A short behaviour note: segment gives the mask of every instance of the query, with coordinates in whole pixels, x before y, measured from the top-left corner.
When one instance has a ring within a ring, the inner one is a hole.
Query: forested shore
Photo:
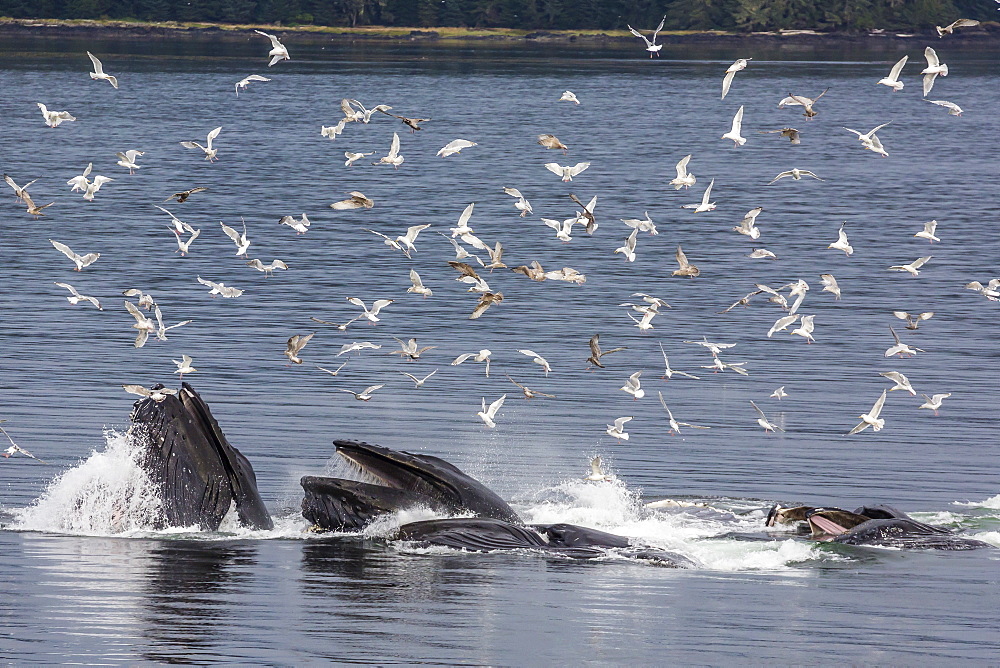
[[[0,17],[19,19],[88,19],[133,22],[159,22],[237,24],[263,24],[287,26],[450,28],[482,29],[503,28],[526,31],[625,30],[628,25],[651,32],[665,16],[665,31],[704,31],[715,30],[741,33],[788,30],[860,33],[881,30],[900,32],[925,32],[960,18],[994,21],[1000,19],[997,4],[986,0],[0,0]]]

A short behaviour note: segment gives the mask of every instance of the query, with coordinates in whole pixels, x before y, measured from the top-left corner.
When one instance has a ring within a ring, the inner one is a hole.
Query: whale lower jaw
[[[426,507],[437,512],[458,512],[458,508],[452,508],[429,496],[387,486],[337,478],[318,476],[303,476],[300,481],[304,494],[301,506],[303,516],[319,531],[360,531],[377,517],[420,506]]]

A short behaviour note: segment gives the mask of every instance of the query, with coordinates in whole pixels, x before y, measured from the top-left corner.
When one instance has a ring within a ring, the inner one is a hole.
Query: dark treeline
[[[961,17],[996,21],[997,5],[986,0],[0,0],[0,15],[18,18],[49,18],[132,19],[150,21],[307,24],[338,26],[374,25],[427,27],[438,26],[475,27],[502,27],[534,30],[575,29],[623,29],[627,24],[649,30],[666,14],[666,29],[715,29],[745,31],[785,29],[860,31],[876,28],[895,30],[928,30]]]

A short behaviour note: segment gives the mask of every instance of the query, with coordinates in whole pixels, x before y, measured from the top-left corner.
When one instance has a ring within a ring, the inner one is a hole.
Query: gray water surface
[[[0,657],[16,663],[248,662],[287,665],[313,661],[489,664],[996,663],[997,551],[912,552],[815,544],[763,530],[763,518],[772,502],[844,506],[881,501],[999,546],[997,305],[962,286],[998,276],[996,136],[1000,133],[997,53],[950,50],[947,39],[932,44],[951,69],[928,96],[961,104],[961,118],[920,99],[923,42],[901,52],[826,53],[808,61],[775,49],[759,54],[693,49],[654,61],[624,49],[472,46],[288,44],[293,60],[266,68],[267,40],[253,34],[246,43],[29,40],[5,42],[0,103],[2,169],[49,207],[36,221],[4,191],[0,251],[5,270],[0,298],[0,416],[16,441],[45,461],[0,459],[0,594]],[[405,551],[378,535],[316,538],[297,515],[300,476],[329,469],[333,438],[354,438],[444,457],[492,486],[531,521],[570,521],[619,533],[691,556],[702,568],[678,571],[617,559],[580,563],[532,555]],[[107,531],[126,488],[136,480],[123,436],[132,400],[121,383],[176,383],[172,361],[187,353],[199,370],[186,379],[205,397],[230,440],[249,458],[278,526],[274,532]],[[479,273],[506,298],[478,320],[467,319],[476,301],[446,263],[455,253],[443,237],[473,201],[472,227],[486,243],[503,242],[505,263],[578,268],[586,284],[537,283],[503,269]],[[784,312],[758,295],[747,309],[722,310],[762,283],[776,288],[801,278],[811,286],[799,313],[816,315],[815,344],[768,328]],[[193,320],[136,350],[121,292],[132,286],[154,294],[167,324]],[[343,97],[432,120],[417,134],[383,114],[329,142],[319,128],[337,122]],[[572,217],[570,194],[597,199],[598,231],[563,244],[539,219]],[[878,372],[905,372],[919,395],[891,391],[883,411],[885,429],[844,436],[889,384]],[[241,228],[243,218],[251,241],[250,256],[289,264],[271,279],[245,265],[218,222]],[[618,306],[638,291],[670,302],[644,334]],[[393,299],[376,327],[359,320],[342,333],[308,318],[344,322],[360,313],[345,298]],[[643,511],[640,502],[669,496],[707,502],[730,517]],[[648,211],[660,234],[640,234],[634,264],[613,253],[631,231],[618,221]],[[396,131],[404,165],[343,167],[345,150],[385,153]],[[111,181],[89,203],[63,185],[90,163]],[[184,258],[155,203],[203,231]],[[737,343],[720,355],[750,372],[712,374],[710,353],[684,339]],[[363,227],[395,236],[426,222],[409,261]],[[813,97],[828,87],[814,120],[776,104],[789,92]],[[601,454],[620,481],[603,487],[580,482],[593,454]],[[220,126],[218,163],[178,145]],[[687,192],[669,187],[676,161],[690,152],[698,183]],[[890,157],[866,152],[844,126],[864,131],[889,121],[879,133]],[[102,256],[78,274],[48,239]],[[904,52],[910,56],[899,94],[874,84]],[[723,71],[735,58],[754,56],[723,102],[718,99]],[[393,336],[437,347],[412,363],[386,353],[397,348]],[[355,189],[377,201],[372,210],[334,211],[327,206]],[[604,347],[628,346],[589,371],[587,340],[597,332]],[[89,48],[121,82],[120,90],[87,77]],[[712,427],[669,436],[657,389],[679,420]],[[101,299],[105,310],[67,304],[58,280]],[[297,367],[281,353],[289,336],[316,332]],[[678,243],[702,272],[698,279],[671,278]],[[198,275],[246,290],[239,299],[210,299]],[[920,353],[907,359],[886,358],[891,326]],[[543,169],[550,162],[593,164],[569,184]],[[753,242],[730,229],[758,205],[761,238]],[[36,101],[79,118],[52,130],[43,125]],[[740,105],[745,107],[742,148],[720,138]],[[474,413],[506,392],[495,430],[486,429]],[[716,211],[686,211],[713,177]],[[145,150],[135,176],[115,164],[116,151]],[[450,366],[457,355],[491,349],[491,374],[473,362]],[[568,156],[534,144],[539,132],[553,133],[571,147]],[[502,187],[520,188],[535,210],[522,219]],[[314,223],[302,237],[276,221],[305,212]],[[951,392],[938,416],[919,408],[923,394]],[[702,378],[664,381],[660,342],[675,368]],[[769,180],[792,166],[812,170],[825,180]],[[435,293],[428,299],[406,293],[411,267]],[[368,340],[383,348],[337,359],[341,344]],[[826,248],[846,220],[853,256]],[[637,402],[618,389],[639,370],[646,396]],[[891,311],[935,312],[914,332]],[[557,398],[526,401],[505,374]],[[758,132],[792,125],[802,132],[802,145]],[[634,416],[621,444],[604,431],[619,416]],[[479,142],[459,155],[435,157],[455,137]],[[336,391],[385,383],[369,403]],[[765,435],[750,400],[787,431]],[[235,96],[234,82],[254,72],[272,77]],[[932,255],[917,277],[886,268]],[[940,244],[912,237],[930,219],[937,219]],[[821,273],[836,275],[844,298],[821,291]],[[161,202],[172,192],[208,186],[183,204]],[[553,367],[548,377],[520,349],[541,353]],[[438,373],[418,390],[398,370],[420,375]],[[776,261],[747,259],[755,246],[774,251]],[[349,361],[336,378],[315,370]],[[556,102],[568,88],[583,104]]]

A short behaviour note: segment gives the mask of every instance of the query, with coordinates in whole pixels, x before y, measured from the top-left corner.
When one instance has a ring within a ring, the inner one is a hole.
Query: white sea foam
[[[92,535],[131,534],[151,531],[160,512],[161,503],[146,473],[138,463],[141,449],[133,445],[125,434],[113,431],[105,431],[106,448],[99,452],[95,451],[79,465],[62,473],[52,481],[39,499],[18,512],[14,527],[18,529]]]
[[[986,508],[996,510],[1000,510],[1000,494],[983,501],[973,502],[954,502],[954,505],[973,507]]]
[[[53,479],[40,498],[27,507],[16,511],[13,529],[97,536],[112,535],[137,538],[158,537],[177,539],[221,540],[235,537],[248,539],[303,538],[308,525],[298,512],[274,518],[274,529],[258,530],[241,526],[234,506],[230,509],[217,532],[204,532],[199,526],[181,527],[157,527],[161,514],[161,501],[154,485],[140,464],[144,444],[133,442],[134,436],[110,430],[104,433],[106,444],[104,450],[92,452],[84,461]]]
[[[740,541],[715,537],[734,532],[754,532],[763,529],[763,514],[759,512],[736,515],[728,511],[701,507],[652,510],[645,508],[637,491],[628,489],[621,481],[601,483],[572,480],[538,492],[533,502],[518,505],[517,509],[527,523],[554,523],[563,522],[581,525],[629,537],[636,543],[679,553],[691,558],[705,568],[726,571],[760,570],[777,571],[793,571],[797,564],[812,560],[840,560],[837,555],[818,549],[815,545],[792,539],[778,542],[762,541]]]
[[[937,512],[925,512],[927,513],[914,512],[909,514],[915,520],[929,524],[941,526],[949,526],[953,528],[960,528],[966,516],[946,511],[939,511]]]
[[[987,543],[996,547],[1000,547],[1000,531],[987,531],[982,533],[971,534],[970,537]]]

